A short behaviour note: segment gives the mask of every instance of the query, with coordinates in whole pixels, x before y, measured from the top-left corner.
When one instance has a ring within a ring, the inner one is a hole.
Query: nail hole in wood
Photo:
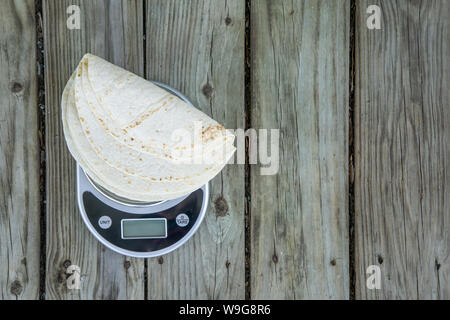
[[[382,256],[380,255],[378,255],[378,263],[380,264],[384,263],[382,262],[384,261]]]
[[[272,257],[272,261],[276,264],[278,263],[278,257],[275,253]]]
[[[441,265],[437,260],[436,258],[435,262],[436,270],[439,271],[439,270],[441,266]]]

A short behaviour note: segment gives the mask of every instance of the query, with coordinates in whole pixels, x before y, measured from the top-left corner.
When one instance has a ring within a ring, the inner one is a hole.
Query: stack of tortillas
[[[62,98],[62,118],[65,137],[70,152],[89,177],[107,190],[117,195],[131,200],[146,201],[158,201],[176,198],[194,191],[210,180],[223,168],[234,153],[234,135],[208,116],[171,93],[140,77],[91,54],[86,54],[81,61],[66,85]]]

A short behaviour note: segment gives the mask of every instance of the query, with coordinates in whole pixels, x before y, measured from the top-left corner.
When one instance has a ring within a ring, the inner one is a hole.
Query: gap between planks
[[[40,246],[39,285],[39,299],[44,301],[45,297],[46,260],[46,178],[46,171],[45,120],[45,83],[44,38],[42,6],[42,0],[35,0],[35,7],[36,39],[36,67],[38,71],[37,74],[37,95],[38,121],[38,127],[40,150],[40,180],[39,184],[40,202]]]
[[[245,229],[244,231],[245,237],[245,299],[250,301],[251,297],[251,242],[251,219],[251,172],[249,162],[249,137],[246,137],[245,148],[246,146],[245,180],[245,212],[244,216],[245,224]],[[246,0],[245,11],[245,59],[244,63],[245,89],[244,93],[245,109],[245,131],[251,128],[251,41],[250,29],[251,23],[251,0]]]
[[[349,163],[348,174],[349,187],[348,194],[348,206],[349,224],[348,228],[349,236],[349,300],[355,300],[355,237],[354,232],[355,214],[354,183],[354,125],[355,91],[355,41],[356,23],[355,25],[356,17],[356,0],[350,0],[350,29],[349,36],[350,34],[349,43],[349,107],[348,130],[349,131],[348,146]]]

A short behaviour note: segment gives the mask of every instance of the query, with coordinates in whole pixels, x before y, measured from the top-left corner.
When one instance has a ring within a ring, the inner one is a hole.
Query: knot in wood
[[[70,260],[65,260],[63,263],[63,267],[67,269],[71,264],[72,264]]]
[[[16,296],[19,296],[22,292],[23,288],[21,282],[19,280],[15,280],[11,285],[11,287],[10,289],[12,294]]]
[[[225,199],[221,196],[217,198],[214,203],[215,206],[216,216],[221,217],[222,217],[228,214],[228,205]]]
[[[18,93],[22,91],[23,90],[23,86],[22,84],[18,82],[14,82],[11,87],[11,91],[14,93]]]
[[[204,85],[202,89],[202,93],[203,93],[205,97],[210,98],[211,98],[213,90],[213,87],[208,83]]]

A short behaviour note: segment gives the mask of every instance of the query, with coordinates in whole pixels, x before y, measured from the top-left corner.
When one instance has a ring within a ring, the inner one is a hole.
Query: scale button
[[[184,227],[188,225],[189,221],[189,216],[183,213],[179,214],[178,214],[175,220],[177,225],[181,227]]]
[[[103,229],[107,229],[111,227],[112,223],[112,221],[110,217],[108,216],[102,216],[98,221],[99,226]]]

